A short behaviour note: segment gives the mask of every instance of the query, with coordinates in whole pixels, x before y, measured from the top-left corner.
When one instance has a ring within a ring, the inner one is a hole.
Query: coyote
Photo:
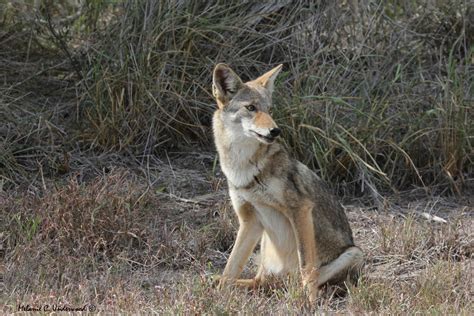
[[[282,65],[278,66],[254,80],[244,83],[232,69],[225,64],[219,63],[214,69],[212,91],[218,107],[213,116],[213,132],[222,170],[227,177],[230,197],[240,225],[234,246],[219,282],[220,287],[227,283],[250,287],[264,285],[269,276],[286,274],[300,270],[303,286],[307,291],[310,301],[314,302],[318,296],[319,288],[326,283],[335,283],[356,278],[363,261],[363,253],[353,242],[352,232],[343,208],[327,190],[318,176],[302,163],[289,157],[288,153],[277,140],[281,132],[269,113],[271,109],[275,78],[282,69]],[[261,247],[260,263],[256,276],[252,279],[239,279],[241,272],[259,240]]]

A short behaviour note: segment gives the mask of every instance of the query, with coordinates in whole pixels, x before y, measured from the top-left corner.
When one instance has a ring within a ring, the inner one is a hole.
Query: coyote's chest
[[[258,165],[259,164],[237,163],[239,162],[228,165],[221,163],[221,167],[223,172],[228,180],[230,185],[238,189],[245,188],[254,183],[256,180],[260,172]]]
[[[276,206],[283,195],[283,189],[284,185],[281,178],[274,176],[273,171],[276,167],[274,159],[274,154],[282,149],[278,143],[270,145],[264,145],[247,137],[216,137],[216,143],[219,154],[221,168],[227,179],[230,187],[234,190],[238,192],[241,197],[253,204],[264,201],[264,203]]]
[[[239,168],[233,168],[236,166],[228,166],[222,165],[222,169],[227,178],[230,187],[239,192],[240,195],[250,202],[259,201],[263,201],[275,203],[280,199],[276,198],[283,196],[283,187],[284,185],[282,180],[269,174],[264,172],[266,160],[262,162],[257,162],[253,163],[241,164]]]
[[[284,197],[284,183],[279,178],[273,177],[262,177],[260,174],[255,176],[245,187],[235,187],[229,180],[229,184],[232,188],[241,198],[250,203],[258,210],[263,209],[272,209],[278,212],[286,208]]]
[[[228,148],[218,148],[219,152],[221,167],[223,172],[230,183],[230,184],[236,188],[246,188],[258,179],[268,162],[268,152],[267,148],[263,148],[257,143],[239,140],[237,140],[226,146]]]

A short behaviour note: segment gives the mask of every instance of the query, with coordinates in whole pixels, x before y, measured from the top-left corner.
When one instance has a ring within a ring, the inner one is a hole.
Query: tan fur
[[[287,274],[296,271],[300,272],[303,285],[307,290],[311,301],[316,300],[320,286],[326,283],[345,281],[347,277],[355,278],[363,262],[363,252],[353,244],[352,232],[345,214],[341,206],[317,176],[308,168],[298,161],[291,159],[286,151],[276,138],[278,134],[276,124],[268,113],[272,103],[271,97],[275,79],[281,69],[281,65],[275,68],[253,81],[245,83],[225,64],[218,64],[214,70],[213,83],[213,92],[219,106],[213,117],[213,125],[216,147],[219,154],[221,167],[228,180],[230,197],[240,225],[234,246],[220,281],[221,286],[227,282],[232,282],[238,285],[249,287],[265,284],[270,276]],[[257,274],[254,279],[238,279],[245,265],[259,240],[261,244],[261,258]]]
[[[258,112],[255,116],[254,122],[255,120],[255,125],[262,128],[269,128],[276,127],[276,124],[271,117],[267,113],[263,112]]]
[[[265,88],[271,93],[273,93],[274,85],[273,86],[274,80],[274,79],[282,69],[282,65],[280,65],[264,74],[258,78],[252,81],[251,84],[256,84],[261,86]]]

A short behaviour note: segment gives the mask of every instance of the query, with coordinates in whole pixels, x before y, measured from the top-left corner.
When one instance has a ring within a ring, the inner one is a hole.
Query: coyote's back
[[[233,206],[239,220],[240,226],[234,246],[221,279],[221,285],[228,281],[241,285],[252,286],[264,284],[270,274],[275,275],[283,274],[300,269],[304,286],[308,288],[310,300],[314,301],[317,297],[319,287],[328,282],[338,282],[355,277],[362,264],[363,255],[360,249],[354,245],[351,229],[343,209],[319,178],[310,169],[300,162],[290,158],[287,152],[277,140],[281,131],[269,114],[275,79],[281,69],[281,65],[266,73],[255,80],[245,83],[226,65],[218,64],[215,68],[213,76],[213,90],[218,106],[213,118],[213,126],[216,146],[219,154],[221,167],[228,180],[229,191]],[[261,259],[256,277],[252,279],[237,279],[259,239],[261,243]]]

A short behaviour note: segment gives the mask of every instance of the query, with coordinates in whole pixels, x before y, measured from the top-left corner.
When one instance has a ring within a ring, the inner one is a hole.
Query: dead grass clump
[[[390,285],[380,282],[371,282],[367,280],[360,280],[358,286],[351,289],[351,304],[353,309],[357,311],[374,312],[381,312],[385,310],[391,310],[391,306],[396,298],[396,289],[393,288],[393,285],[389,286]]]
[[[350,286],[346,309],[355,313],[400,314],[430,313],[439,314],[468,314],[473,307],[472,300],[472,286],[464,280],[472,279],[472,252],[474,244],[473,221],[470,215],[471,207],[469,202],[464,203],[454,198],[446,199],[436,198],[411,200],[408,195],[387,201],[386,212],[371,211],[365,210],[357,214],[349,209],[348,214],[353,226],[356,241],[366,253],[366,264],[362,272],[358,286]],[[434,215],[439,216],[437,221],[432,220]],[[427,218],[426,214],[433,215]]]
[[[367,277],[356,287],[350,288],[350,300],[348,308],[355,311],[396,314],[417,313],[452,314],[459,314],[468,313],[472,308],[470,285],[462,281],[470,279],[471,272],[468,264],[461,264],[449,261],[437,261],[420,271],[414,271],[411,277],[402,279],[392,276],[388,272],[385,276],[375,278]]]
[[[7,271],[5,282],[8,288],[21,286],[21,293],[28,293],[31,288],[51,288],[62,287],[88,278],[99,270],[106,269],[115,261],[125,260],[145,264],[152,258],[152,245],[155,239],[146,224],[146,206],[148,199],[145,190],[140,190],[129,181],[126,173],[119,172],[94,181],[87,185],[80,185],[73,179],[65,186],[54,189],[43,197],[28,196],[11,199],[2,208],[2,239]]]
[[[469,291],[469,286],[463,281],[470,275],[470,271],[465,269],[461,265],[448,261],[446,262],[440,261],[432,265],[417,278],[413,287],[414,298],[416,299],[417,303],[414,307],[415,310],[432,313],[453,314],[463,310],[468,311],[470,305],[472,307],[471,297]]]
[[[380,245],[380,252],[385,256],[396,255],[400,261],[413,260],[417,261],[422,258],[428,262],[437,260],[458,261],[464,260],[471,257],[474,245],[472,233],[463,220],[453,218],[449,224],[445,224],[431,223],[423,219],[417,218],[412,214],[405,218],[400,218],[392,217],[391,220],[382,222],[379,227]]]
[[[30,219],[26,220],[21,213],[16,218],[21,230],[31,230],[31,239],[43,244],[49,244],[53,253],[72,257],[93,254],[100,257],[113,258],[126,249],[135,258],[134,253],[138,253],[146,246],[149,233],[140,224],[143,220],[142,203],[146,203],[146,196],[142,196],[140,192],[126,184],[126,175],[122,173],[117,173],[102,179],[98,179],[85,187],[73,180],[66,186],[54,191],[30,206]]]
[[[162,196],[158,201],[159,205],[158,220],[153,223],[152,230],[156,232],[155,236],[157,245],[156,262],[161,266],[171,269],[195,269],[196,271],[221,269],[226,261],[225,253],[230,250],[234,242],[236,227],[235,218],[229,218],[228,214],[231,210],[228,203],[212,199],[210,204],[203,204],[188,202],[177,202]]]

